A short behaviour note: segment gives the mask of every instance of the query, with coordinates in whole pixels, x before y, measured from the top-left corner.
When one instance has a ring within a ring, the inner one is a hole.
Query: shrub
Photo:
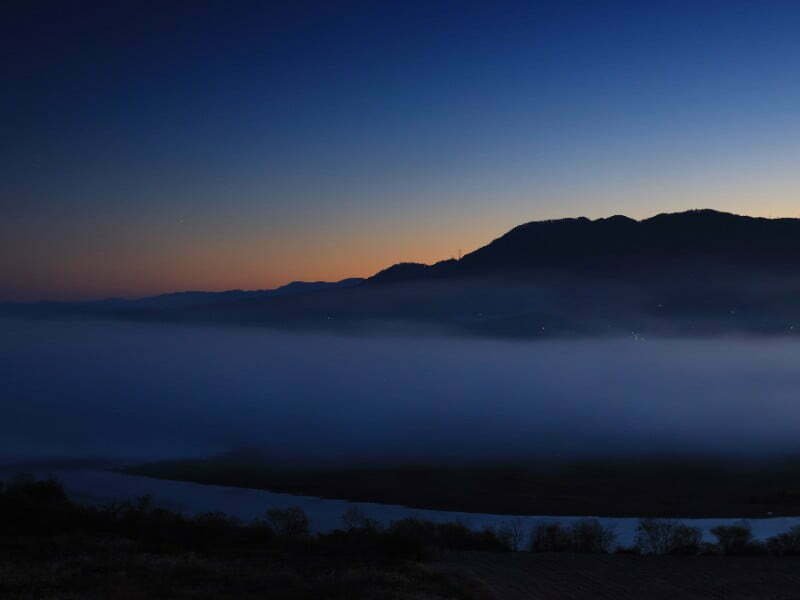
[[[571,546],[571,537],[570,532],[559,523],[549,523],[536,526],[532,532],[531,543],[531,552],[565,552],[570,550]]]
[[[612,549],[616,536],[613,531],[605,527],[597,519],[583,519],[574,523],[571,528],[571,532],[573,551],[580,553],[608,553]]]
[[[702,540],[702,531],[698,528],[689,526],[674,520],[647,518],[639,520],[635,537],[635,545],[641,554],[695,554],[699,553]]]
[[[800,555],[800,526],[794,526],[787,532],[770,537],[765,544],[770,554],[781,556]]]
[[[446,549],[454,550],[465,549],[470,549],[474,545],[481,545],[481,532],[475,532],[462,523],[456,522],[441,523],[437,526],[438,542]]]
[[[375,520],[370,518],[357,506],[351,506],[343,513],[341,518],[346,531],[365,531],[374,532],[380,530],[380,524]]]
[[[19,475],[3,486],[0,496],[0,529],[8,533],[13,532],[39,534],[51,534],[72,531],[81,528],[83,517],[83,510],[69,501],[66,493],[60,483],[53,479],[35,481],[31,476]]]
[[[431,557],[442,551],[478,550],[495,552],[511,550],[506,542],[500,538],[494,530],[487,528],[477,532],[458,522],[436,523],[412,517],[395,521],[385,530],[377,532],[380,548],[390,558],[397,558],[421,560]]]
[[[410,517],[392,522],[384,537],[385,549],[390,558],[410,558],[416,560],[423,560],[430,557],[432,549],[438,548],[435,523]]]
[[[670,547],[671,530],[674,525],[674,521],[650,518],[646,518],[640,520],[637,526],[635,537],[635,544],[641,553],[646,554],[667,554]]]
[[[596,519],[581,519],[566,527],[558,523],[548,523],[537,526],[532,532],[530,549],[534,552],[562,552],[567,551],[581,553],[609,553],[613,548],[616,538],[615,532],[604,526]]]
[[[486,527],[480,531],[476,532],[470,530],[471,535],[460,548],[456,547],[450,549],[480,550],[496,552],[500,552],[509,551],[510,549],[497,535],[493,529]]]
[[[267,511],[267,518],[273,530],[278,536],[291,539],[309,536],[310,522],[305,512],[299,507],[290,507],[285,509],[274,508]]]
[[[524,541],[524,524],[521,518],[516,518],[504,522],[495,530],[495,534],[502,544],[512,551],[517,551],[521,549]]]
[[[712,528],[711,532],[717,539],[717,544],[722,554],[729,555],[736,555],[757,553],[759,549],[757,544],[753,540],[751,528],[748,523],[743,522],[733,525],[722,525]]]
[[[702,532],[699,528],[690,526],[680,523],[674,529],[670,542],[669,554],[695,555],[699,553],[702,543]]]

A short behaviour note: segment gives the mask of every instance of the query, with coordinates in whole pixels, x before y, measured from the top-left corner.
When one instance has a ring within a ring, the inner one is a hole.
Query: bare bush
[[[270,525],[277,535],[286,538],[295,538],[309,536],[310,521],[301,507],[290,507],[285,509],[280,509],[274,508],[267,511],[267,517]]]
[[[717,544],[721,552],[726,555],[736,555],[757,553],[759,549],[758,545],[754,542],[750,526],[747,522],[743,521],[733,525],[721,525],[711,529],[711,533],[717,538]]]
[[[637,526],[635,538],[635,545],[639,552],[643,554],[695,554],[699,552],[702,541],[702,531],[698,528],[686,525],[678,521],[665,519],[646,518],[640,520]]]
[[[522,549],[525,537],[524,524],[523,520],[519,518],[516,518],[503,522],[495,531],[496,536],[512,551],[518,551]]]
[[[793,556],[800,555],[800,526],[794,526],[787,532],[770,537],[766,543],[767,548],[770,554],[781,556]]]
[[[376,531],[380,529],[380,524],[375,520],[368,517],[359,506],[354,505],[347,508],[343,513],[341,518],[346,531]]]
[[[562,552],[567,551],[581,553],[609,553],[613,548],[616,538],[615,532],[604,526],[596,519],[580,519],[567,528],[559,523],[548,523],[537,526],[532,532],[530,549],[534,552]]]
[[[571,544],[571,536],[569,530],[564,527],[559,523],[549,523],[536,526],[533,530],[531,538],[531,552],[564,552],[569,551]]]
[[[612,550],[616,537],[612,530],[603,526],[597,519],[581,519],[573,524],[571,528],[573,551],[581,553],[608,553]]]

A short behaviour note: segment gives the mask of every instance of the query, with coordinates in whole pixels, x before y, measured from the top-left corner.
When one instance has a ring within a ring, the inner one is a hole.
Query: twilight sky
[[[696,2],[97,2],[5,1],[0,9],[0,299],[66,299],[141,295],[185,289],[266,288],[296,279],[315,280],[367,275],[400,260],[431,262],[472,250],[526,220],[567,216],[647,215],[702,206],[754,215],[800,216],[800,9],[798,2]]]

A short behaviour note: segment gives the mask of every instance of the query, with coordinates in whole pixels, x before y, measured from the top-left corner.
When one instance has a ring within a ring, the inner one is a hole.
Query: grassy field
[[[400,466],[280,468],[256,457],[226,456],[204,460],[166,461],[135,466],[124,470],[129,473],[159,478],[259,489],[365,502],[379,502],[434,509],[497,514],[692,517],[752,517],[800,515],[800,461],[787,459],[746,463],[697,459],[539,463],[512,465],[494,464],[471,466]]]

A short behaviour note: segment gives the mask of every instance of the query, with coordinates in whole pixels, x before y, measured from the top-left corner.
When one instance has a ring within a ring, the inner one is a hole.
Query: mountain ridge
[[[428,265],[417,263],[397,263],[366,279],[367,283],[389,283],[429,277],[474,277],[514,271],[518,273],[539,269],[595,270],[601,274],[605,271],[646,266],[645,259],[675,262],[678,258],[689,256],[748,265],[770,258],[775,266],[800,260],[800,219],[787,218],[773,219],[745,216],[709,209],[695,209],[676,213],[662,213],[638,221],[622,214],[592,220],[585,217],[532,221],[517,226],[485,245],[456,260],[452,259]],[[756,244],[745,249],[742,244]]]
[[[13,316],[118,318],[126,320],[247,324],[289,329],[372,332],[387,327],[392,331],[432,331],[501,337],[581,337],[618,335],[699,336],[741,334],[794,335],[800,331],[800,219],[765,219],[703,209],[681,213],[664,213],[639,221],[620,215],[591,220],[584,217],[530,222],[516,227],[458,260],[450,259],[431,264],[396,263],[366,279],[353,278],[334,283],[294,282],[276,290],[181,293],[128,301],[34,305],[0,305],[0,313]]]

